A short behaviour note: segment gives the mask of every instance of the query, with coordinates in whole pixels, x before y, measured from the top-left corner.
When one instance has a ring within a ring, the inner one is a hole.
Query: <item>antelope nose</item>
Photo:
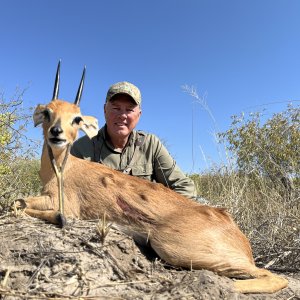
[[[59,126],[55,126],[50,129],[50,133],[55,137],[59,136],[59,133],[60,135],[63,131],[61,127]]]

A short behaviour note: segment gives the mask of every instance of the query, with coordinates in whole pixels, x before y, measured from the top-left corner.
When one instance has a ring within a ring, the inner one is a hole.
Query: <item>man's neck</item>
[[[106,130],[106,136],[107,140],[116,151],[122,151],[126,146],[128,142],[129,138],[129,136],[125,137],[120,137],[122,138],[115,136],[109,135],[109,134]]]
[[[125,147],[128,141],[128,137],[124,139],[116,139],[116,138],[114,139],[110,138],[109,141],[112,145],[116,151],[122,151]]]

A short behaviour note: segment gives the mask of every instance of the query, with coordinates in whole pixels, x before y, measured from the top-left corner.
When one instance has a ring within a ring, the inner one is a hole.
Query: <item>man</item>
[[[106,123],[103,128],[99,129],[98,135],[91,140],[86,135],[75,142],[71,150],[71,154],[79,158],[86,159],[104,164],[111,168],[125,173],[152,181],[160,183],[185,196],[191,198],[196,197],[196,190],[192,180],[184,175],[159,139],[154,135],[134,130],[141,116],[141,94],[138,88],[132,84],[127,82],[120,82],[113,85],[109,88],[104,106],[104,112]]]

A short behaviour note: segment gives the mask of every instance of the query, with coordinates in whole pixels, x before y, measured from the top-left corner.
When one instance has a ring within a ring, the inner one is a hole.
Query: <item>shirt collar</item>
[[[106,124],[100,129],[99,134],[100,135],[102,135],[102,137],[107,146],[112,150],[115,151],[115,150],[112,145],[108,142],[107,138],[108,136],[107,130],[107,126]],[[130,146],[134,145],[135,141],[137,137],[137,133],[136,130],[133,130],[130,135],[128,139],[128,141],[125,147],[124,146],[123,153],[127,147],[132,147]]]

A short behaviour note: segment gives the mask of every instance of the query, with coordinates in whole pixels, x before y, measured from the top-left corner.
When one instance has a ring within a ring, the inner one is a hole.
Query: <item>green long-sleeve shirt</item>
[[[71,154],[79,158],[85,159],[101,163],[115,170],[124,171],[127,167],[129,174],[152,181],[160,183],[189,198],[194,198],[196,195],[196,190],[193,182],[189,177],[185,176],[162,143],[155,135],[135,130],[131,133],[127,144],[123,151],[116,151],[106,138],[106,128],[105,126],[99,130],[98,135],[91,139],[84,135],[74,143],[71,150]],[[132,160],[132,158],[135,151],[137,152]]]

